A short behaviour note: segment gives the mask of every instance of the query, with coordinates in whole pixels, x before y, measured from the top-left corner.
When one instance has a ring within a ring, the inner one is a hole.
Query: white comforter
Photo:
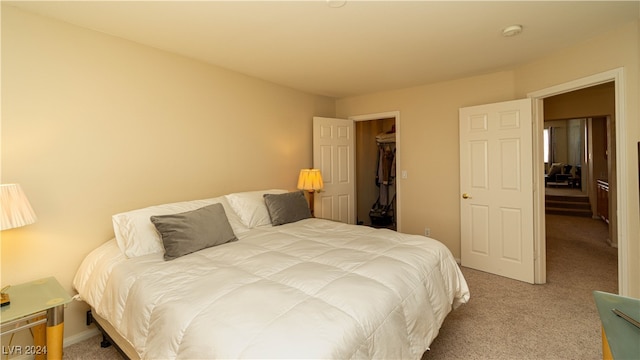
[[[73,283],[81,297],[133,344],[140,357],[145,359],[280,358],[348,359],[353,358],[419,359],[435,337],[446,315],[469,298],[468,287],[449,250],[442,243],[429,238],[316,219],[309,219],[277,227],[257,228],[241,236],[239,241],[207,249],[170,261],[164,261],[160,253],[129,259],[117,252],[114,242],[108,243],[87,256]]]

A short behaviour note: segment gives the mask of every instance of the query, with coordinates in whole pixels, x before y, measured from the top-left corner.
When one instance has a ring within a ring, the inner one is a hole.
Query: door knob
[[[463,193],[462,198],[464,199],[468,199],[472,198],[471,195],[467,194],[468,193]]]

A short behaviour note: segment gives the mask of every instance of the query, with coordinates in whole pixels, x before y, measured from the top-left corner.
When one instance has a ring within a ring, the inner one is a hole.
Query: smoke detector
[[[512,26],[505,27],[502,31],[503,36],[506,37],[510,37],[515,36],[521,33],[523,29],[524,28],[520,25],[510,25]]]
[[[338,8],[343,7],[346,3],[348,1],[344,0],[326,0],[327,6],[334,8]]]

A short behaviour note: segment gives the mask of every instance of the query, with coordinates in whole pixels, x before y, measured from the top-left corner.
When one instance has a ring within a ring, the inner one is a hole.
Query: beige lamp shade
[[[0,230],[5,230],[19,227],[31,224],[35,222],[37,218],[27,198],[19,184],[0,184],[1,191],[0,194],[0,201],[2,209],[1,227]]]
[[[303,190],[309,191],[313,191],[322,190],[324,186],[322,177],[321,173],[319,169],[303,169],[300,171],[297,188]]]

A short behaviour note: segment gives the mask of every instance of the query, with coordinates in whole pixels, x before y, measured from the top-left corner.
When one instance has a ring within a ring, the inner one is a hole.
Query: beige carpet
[[[587,196],[587,194],[582,192],[581,190],[576,188],[560,187],[546,187],[545,190],[545,195],[568,196]]]
[[[557,215],[547,215],[547,267],[548,283],[543,285],[531,285],[466,268],[462,269],[471,289],[471,300],[448,316],[438,336],[427,353],[423,356],[423,360],[440,359],[601,359],[600,321],[592,297],[592,290],[599,290],[617,293],[617,250],[604,243],[607,236],[607,226],[603,221],[586,218]],[[64,349],[64,359],[122,359],[112,347],[103,350],[99,345],[101,337],[97,336]]]
[[[617,293],[617,249],[609,247],[605,242],[608,230],[604,222],[587,218],[556,215],[547,215],[547,285],[531,285],[465,268],[461,269],[468,281],[471,292],[471,301],[449,315],[440,333],[423,359],[602,359],[600,321],[592,296],[592,290],[599,290]]]

